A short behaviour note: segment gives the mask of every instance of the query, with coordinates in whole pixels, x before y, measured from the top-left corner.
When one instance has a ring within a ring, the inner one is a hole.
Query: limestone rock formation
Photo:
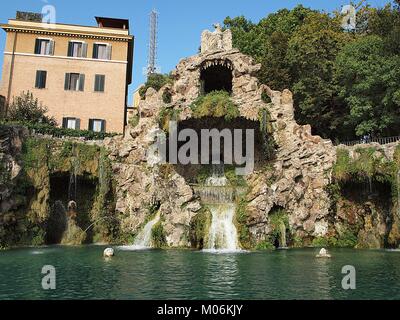
[[[246,177],[249,188],[247,212],[249,216],[248,226],[255,240],[265,239],[270,230],[268,223],[268,215],[275,205],[284,208],[289,214],[290,226],[297,237],[309,237],[324,236],[328,230],[327,218],[330,206],[330,200],[325,189],[331,182],[330,171],[336,159],[335,150],[331,141],[312,135],[310,126],[299,126],[295,120],[292,94],[288,89],[282,92],[274,91],[258,82],[256,74],[260,67],[249,57],[232,48],[229,30],[222,32],[218,25],[214,33],[205,31],[202,36],[202,49],[200,54],[181,60],[172,74],[175,82],[171,85],[167,85],[157,92],[151,88],[147,91],[145,99],[140,102],[138,109],[140,120],[138,125],[130,130],[124,140],[111,139],[107,145],[110,150],[117,182],[117,210],[125,215],[124,229],[134,231],[142,225],[147,213],[147,208],[151,203],[158,202],[164,219],[164,229],[170,246],[188,246],[190,221],[197,213],[201,206],[188,182],[176,172],[173,166],[149,163],[147,154],[155,140],[154,132],[160,129],[158,122],[161,110],[166,108],[172,113],[176,111],[178,121],[184,121],[192,118],[191,104],[201,95],[211,90],[221,88],[209,78],[215,76],[214,71],[220,74],[225,72],[226,77],[218,80],[226,83],[225,89],[231,90],[231,99],[238,107],[242,118],[258,122],[260,111],[268,110],[273,130],[273,137],[277,144],[276,158],[272,165],[272,170],[259,170]],[[165,103],[162,97],[166,90],[171,94],[171,103]],[[265,103],[261,97],[265,93],[271,98],[271,103]]]

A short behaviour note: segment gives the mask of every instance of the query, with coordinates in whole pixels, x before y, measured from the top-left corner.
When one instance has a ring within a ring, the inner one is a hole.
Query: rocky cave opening
[[[392,188],[389,182],[378,181],[373,178],[367,178],[363,179],[354,179],[341,184],[341,195],[345,202],[340,209],[339,215],[346,217],[346,221],[351,225],[356,226],[359,224],[360,217],[356,216],[360,214],[366,224],[366,218],[370,218],[371,223],[377,227],[381,224],[385,226],[383,242],[385,248],[390,248],[391,246],[388,241],[389,235],[393,225],[394,219],[393,213]],[[356,207],[349,211],[345,209],[351,208]],[[346,214],[347,211],[353,214]]]
[[[201,82],[201,94],[207,94],[213,91],[225,91],[232,94],[233,83],[232,85],[233,77],[233,67],[231,62],[227,60],[219,60],[215,61],[207,61],[202,65],[200,78]]]
[[[95,198],[96,192],[96,187],[98,183],[97,178],[87,175],[75,175],[68,172],[63,173],[55,173],[50,176],[50,215],[46,225],[46,244],[60,244],[64,233],[67,229],[68,205],[70,201],[75,201],[77,214],[75,218],[77,224],[83,231],[91,224],[91,217],[90,215]],[[93,237],[90,229],[87,234],[86,242],[91,242]]]
[[[191,129],[196,131],[198,137],[201,137],[201,130],[206,129],[216,129],[220,132],[223,130],[228,129],[234,138],[234,129],[242,129],[242,140],[241,147],[243,147],[241,155],[246,156],[246,142],[245,130],[248,129],[254,130],[255,134],[254,153],[254,169],[258,170],[262,168],[270,161],[272,156],[268,149],[269,138],[261,131],[259,122],[250,120],[243,118],[237,118],[227,122],[224,118],[206,117],[198,119],[191,119],[180,122],[178,126],[178,132],[185,129]],[[191,184],[199,184],[199,175],[205,174],[204,170],[211,167],[212,159],[213,155],[211,145],[212,138],[209,141],[209,154],[210,158],[209,161],[210,165],[200,164],[190,164],[186,165],[180,164],[174,165],[175,169],[180,175],[184,177],[187,182]],[[225,169],[227,170],[240,166],[235,163],[231,165],[227,163],[224,158],[225,143],[225,139],[221,138],[220,148],[219,152],[221,163],[225,163]],[[186,140],[188,141],[178,142],[178,150],[190,140]],[[204,142],[199,139],[198,144],[199,153]],[[167,147],[167,159],[169,159],[169,150]],[[230,150],[234,155],[234,147]],[[235,142],[233,138],[232,145],[235,146]],[[166,146],[169,146],[168,141]]]

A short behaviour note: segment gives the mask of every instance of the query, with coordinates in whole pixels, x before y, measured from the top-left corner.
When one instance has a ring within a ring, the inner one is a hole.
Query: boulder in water
[[[319,253],[316,257],[319,258],[331,258],[331,256],[325,248],[322,248]]]
[[[103,253],[103,256],[106,258],[110,258],[114,256],[114,250],[111,248],[106,248]]]

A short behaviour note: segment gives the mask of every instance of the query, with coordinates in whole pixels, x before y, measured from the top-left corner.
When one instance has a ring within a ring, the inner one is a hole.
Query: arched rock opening
[[[199,183],[198,178],[199,174],[204,173],[204,168],[211,165],[213,156],[218,156],[222,163],[226,164],[226,170],[229,167],[243,167],[235,162],[235,145],[241,146],[241,155],[246,156],[248,153],[254,155],[254,167],[255,171],[261,168],[270,160],[266,155],[265,146],[268,141],[268,137],[266,137],[260,129],[260,123],[256,121],[252,121],[244,118],[237,118],[227,122],[224,118],[205,117],[198,119],[191,119],[178,123],[178,133],[186,129],[191,129],[195,131],[198,138],[197,150],[199,155],[198,160],[199,164],[174,164],[177,172],[184,177],[187,182],[195,184]],[[224,130],[228,130],[232,139],[231,155],[233,159],[233,163],[229,163],[225,157],[225,139],[221,137],[219,153],[212,153],[211,138],[208,142],[209,158],[209,165],[205,164],[201,164],[201,157],[202,147],[207,146],[207,141],[203,141],[202,136],[202,130],[211,130],[216,128],[220,133]],[[246,137],[245,130],[254,130],[254,154],[246,147]],[[242,130],[242,139],[241,143],[235,143],[235,135],[234,130]],[[167,139],[167,162],[170,158],[170,136]],[[189,138],[185,141],[177,142],[178,150],[181,150],[181,147],[189,142]]]
[[[201,94],[207,94],[213,91],[224,91],[232,93],[232,89],[233,85],[232,83],[233,79],[233,67],[231,62],[227,60],[219,60],[215,61],[206,61],[201,68],[201,74],[200,78],[201,82]]]
[[[97,179],[87,175],[76,176],[76,178],[68,172],[52,174],[50,178],[50,214],[46,228],[46,244],[58,244],[62,242],[63,235],[67,228],[67,218],[68,202],[72,200],[76,202],[77,206],[76,224],[84,231],[91,222],[90,214],[94,202],[96,191]],[[92,238],[92,234],[88,234],[87,240],[90,242]]]

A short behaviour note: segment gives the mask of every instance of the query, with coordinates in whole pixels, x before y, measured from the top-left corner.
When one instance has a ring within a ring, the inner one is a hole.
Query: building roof
[[[120,29],[129,30],[129,20],[127,19],[110,18],[104,17],[95,17],[99,27],[106,28],[113,28]]]

